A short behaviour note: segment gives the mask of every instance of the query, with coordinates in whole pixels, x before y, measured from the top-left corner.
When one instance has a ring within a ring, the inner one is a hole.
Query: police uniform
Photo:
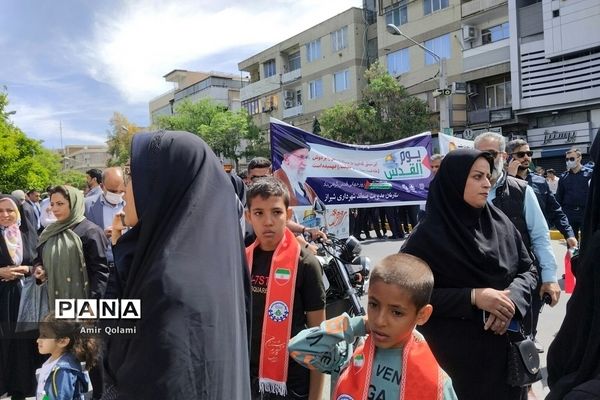
[[[556,198],[562,207],[577,238],[583,220],[584,211],[589,185],[589,181],[592,175],[592,170],[583,166],[576,174],[569,170],[562,174],[559,181]]]

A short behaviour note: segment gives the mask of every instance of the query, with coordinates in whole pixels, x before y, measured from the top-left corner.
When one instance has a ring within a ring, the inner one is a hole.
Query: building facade
[[[526,118],[528,122],[526,135],[534,154],[542,166],[554,168],[558,171],[565,171],[565,151],[572,147],[578,147],[585,156],[600,126],[600,23],[600,2],[596,0],[543,1],[527,0],[510,1],[509,8],[512,88],[513,98],[512,107],[517,116]]]
[[[255,124],[264,131],[268,126],[270,117],[277,118],[311,132],[313,122],[323,110],[333,107],[336,103],[355,102],[360,99],[362,90],[365,85],[364,73],[368,65],[369,54],[374,53],[376,32],[373,18],[369,18],[366,12],[358,8],[351,8],[303,32],[273,46],[239,63],[239,70],[250,74],[250,82],[241,89],[241,104],[253,117]],[[369,40],[371,48],[371,53],[368,48]]]
[[[103,170],[106,166],[108,161],[111,157],[108,151],[108,147],[104,145],[68,145],[59,152],[62,158],[62,170],[76,170],[82,172],[95,168]]]
[[[154,123],[156,117],[162,115],[173,115],[179,103],[186,100],[194,102],[207,98],[211,99],[233,111],[240,111],[240,90],[242,86],[243,78],[230,74],[215,72],[198,72],[176,69],[163,76],[167,82],[173,82],[175,88],[153,99],[149,103],[149,111],[151,123]]]

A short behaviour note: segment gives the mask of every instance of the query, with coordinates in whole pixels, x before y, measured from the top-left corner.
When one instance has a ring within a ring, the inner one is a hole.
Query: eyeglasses
[[[518,151],[520,152],[515,152],[510,155],[512,155],[518,157],[516,158],[521,158],[525,157],[526,154],[528,157],[532,157],[533,153],[532,151]]]
[[[499,151],[493,150],[483,150],[486,152],[490,153],[494,159],[498,157],[497,156],[501,153]]]
[[[567,156],[566,161],[570,161],[572,162],[576,161],[577,158],[575,157],[568,157]]]
[[[122,171],[123,169],[123,177],[124,185],[127,186],[128,186],[131,180],[131,172],[130,165],[128,164],[124,166],[123,165]]]

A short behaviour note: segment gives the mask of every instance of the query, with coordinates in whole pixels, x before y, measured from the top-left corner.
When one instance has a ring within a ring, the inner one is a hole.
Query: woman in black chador
[[[439,171],[431,184],[426,210],[426,216],[412,233],[401,250],[419,257],[426,261],[433,271],[435,283],[432,299],[433,313],[428,323],[420,328],[442,368],[450,375],[458,398],[462,400],[518,400],[524,394],[522,389],[509,386],[506,382],[508,339],[506,331],[512,319],[522,319],[530,307],[531,291],[536,287],[536,270],[516,228],[502,212],[486,202],[490,187],[489,177],[493,167],[493,159],[490,154],[472,150],[461,149],[450,152],[443,160]]]
[[[112,385],[105,392],[103,399],[143,400],[154,399],[250,399],[248,339],[248,306],[250,286],[237,210],[239,202],[229,179],[212,150],[198,137],[186,132],[137,133],[132,142],[130,171],[125,167],[125,224],[131,227],[118,241],[113,250],[123,286],[122,298],[141,300],[142,318],[136,322],[136,334],[110,336],[107,345],[106,370]]]
[[[591,179],[581,237],[580,261],[577,270],[577,283],[573,294],[568,303],[566,315],[561,327],[549,349],[548,356],[548,381],[551,391],[547,398],[548,400],[563,399],[568,400],[600,399],[600,170],[600,130],[596,136],[590,152],[595,165],[595,169]]]

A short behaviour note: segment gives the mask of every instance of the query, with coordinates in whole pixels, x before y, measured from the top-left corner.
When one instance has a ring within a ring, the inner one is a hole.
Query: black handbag
[[[531,339],[527,338],[521,333],[516,333],[508,332],[509,342],[507,358],[507,382],[510,386],[517,387],[523,387],[528,386],[542,379],[540,368],[540,361],[538,353],[534,343]]]

